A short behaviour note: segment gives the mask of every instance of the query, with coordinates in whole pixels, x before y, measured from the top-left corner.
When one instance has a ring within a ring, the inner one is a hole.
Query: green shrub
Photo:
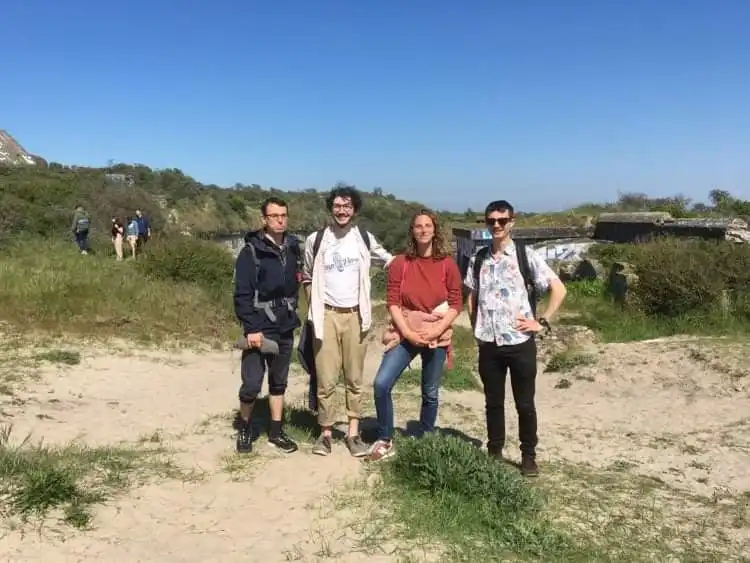
[[[586,252],[586,256],[594,259],[600,262],[608,271],[615,262],[629,262],[632,258],[637,249],[636,245],[632,244],[620,244],[615,243],[611,244],[593,244]]]
[[[383,268],[378,267],[371,270],[371,295],[373,299],[384,300],[386,299],[387,287],[387,271]]]
[[[654,242],[637,246],[631,258],[631,263],[638,277],[638,283],[632,291],[637,303],[646,314],[673,317],[706,313],[721,307],[724,292],[744,291],[750,275],[750,252],[746,245],[732,245],[722,242],[686,240],[665,238]]]
[[[568,295],[563,306],[563,311],[575,314],[561,317],[559,321],[585,325],[596,331],[603,341],[628,341],[680,334],[746,334],[750,328],[750,245],[713,241],[666,238],[636,245],[603,245],[604,248],[622,247],[617,250],[610,250],[609,259],[626,257],[639,282],[633,286],[627,306],[623,308],[614,304],[606,289],[607,281],[584,281],[567,283]]]
[[[606,281],[602,280],[581,280],[566,283],[567,294],[566,299],[567,301],[580,299],[604,297],[607,293]]]
[[[444,542],[453,550],[448,560],[457,561],[501,560],[503,555],[539,556],[558,551],[567,544],[567,539],[555,530],[543,514],[544,504],[542,497],[513,469],[491,458],[468,442],[457,437],[434,434],[415,440],[402,439],[397,441],[397,456],[385,467],[384,482],[394,488],[395,513],[398,520],[408,524],[406,533],[432,541]]]
[[[234,259],[226,249],[215,243],[188,237],[181,236],[172,238],[155,239],[137,263],[140,270],[145,274],[156,279],[179,282],[192,282],[214,291],[231,292],[231,288],[234,269]]]

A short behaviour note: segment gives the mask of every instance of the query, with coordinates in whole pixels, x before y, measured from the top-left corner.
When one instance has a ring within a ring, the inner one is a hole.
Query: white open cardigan
[[[313,261],[313,249],[316,231],[309,235],[305,242],[303,276],[303,283],[311,284],[311,295],[308,307],[308,319],[312,321],[316,339],[322,340],[324,331],[324,299],[325,291],[324,284],[323,261],[322,257],[327,248],[335,239],[335,235],[330,228],[326,227],[318,252]],[[382,259],[387,267],[393,257],[375,238],[371,233],[354,228],[352,233],[357,238],[360,258],[359,281],[359,310],[361,321],[361,331],[364,332],[370,329],[372,322],[371,284],[369,273],[372,255]],[[369,252],[361,235],[370,237],[370,249]]]

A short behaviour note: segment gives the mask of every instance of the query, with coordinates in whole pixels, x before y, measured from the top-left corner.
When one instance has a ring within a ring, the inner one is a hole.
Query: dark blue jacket
[[[267,238],[263,230],[248,232],[245,238],[246,246],[241,250],[236,261],[234,303],[236,316],[242,324],[244,334],[263,332],[265,336],[277,336],[289,333],[300,325],[297,309],[297,301],[299,285],[297,274],[301,249],[297,238],[291,235],[286,235],[280,248]],[[269,319],[263,308],[256,308],[254,301],[256,288],[259,302],[272,301],[271,308],[276,317],[276,323]],[[256,265],[248,245],[252,245],[259,263],[259,269],[256,273]],[[285,299],[292,302],[294,309],[290,311]]]
[[[148,230],[150,227],[150,221],[144,216],[136,217],[136,221],[138,225],[138,236],[144,236],[148,234]]]

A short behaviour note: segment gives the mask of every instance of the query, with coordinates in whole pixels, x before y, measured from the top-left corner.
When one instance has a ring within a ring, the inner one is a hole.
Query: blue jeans
[[[447,352],[446,348],[431,348],[417,347],[407,342],[403,342],[384,354],[373,384],[374,388],[374,397],[378,422],[378,438],[384,440],[391,440],[394,432],[394,422],[393,403],[391,393],[397,381],[412,360],[419,354],[422,360],[422,376],[421,381],[422,401],[420,415],[420,427],[423,432],[430,432],[434,430],[437,417],[439,387],[443,372],[443,367]]]
[[[75,241],[80,251],[88,251],[88,237],[89,233],[87,229],[87,231],[75,232]]]

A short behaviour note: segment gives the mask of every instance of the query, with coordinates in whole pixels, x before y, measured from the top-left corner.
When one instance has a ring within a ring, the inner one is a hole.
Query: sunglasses
[[[486,225],[491,226],[498,225],[504,227],[514,219],[505,217],[505,218],[486,218]]]

